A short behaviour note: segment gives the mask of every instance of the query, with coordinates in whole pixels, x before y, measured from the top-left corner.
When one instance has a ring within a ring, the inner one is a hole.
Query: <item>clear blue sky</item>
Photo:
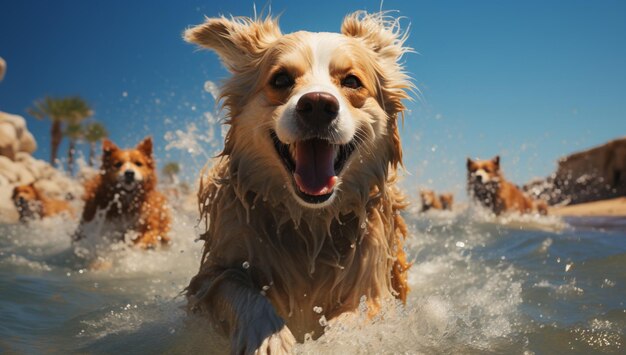
[[[560,156],[626,135],[626,1],[390,1],[384,1],[383,9],[399,11],[411,28],[408,44],[419,53],[405,56],[406,66],[422,93],[422,98],[410,103],[403,132],[405,155],[411,188],[429,186],[464,194],[466,156],[489,158],[500,153],[507,178],[519,183],[550,174]],[[155,139],[159,161],[178,160],[184,161],[187,175],[193,177],[205,159],[204,154],[194,156],[176,149],[166,150],[165,133],[196,123],[200,133],[208,130],[204,112],[215,113],[215,103],[203,87],[206,80],[218,82],[227,75],[214,54],[196,50],[181,40],[181,32],[188,26],[202,22],[204,17],[223,14],[253,15],[253,2],[179,1],[94,1],[62,0],[50,1],[2,1],[0,16],[0,55],[8,62],[8,73],[0,87],[0,110],[25,115],[25,110],[37,97],[79,94],[91,103],[98,119],[107,125],[113,140],[129,146],[150,133]],[[281,15],[281,26],[284,33],[302,29],[313,31],[338,31],[342,18],[349,12],[360,9],[378,11],[380,1],[318,1],[271,1],[271,11]],[[26,118],[40,145],[36,156],[47,159],[49,152],[49,123]],[[203,149],[209,154],[216,149],[203,142]],[[258,10],[267,5],[257,3]]]

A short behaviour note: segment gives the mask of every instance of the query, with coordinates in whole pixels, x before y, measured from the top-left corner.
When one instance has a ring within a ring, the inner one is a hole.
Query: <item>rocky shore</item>
[[[25,119],[20,116],[3,112],[0,112],[0,223],[13,223],[18,221],[18,214],[11,199],[12,193],[15,186],[33,183],[42,192],[52,198],[62,199],[69,198],[79,198],[82,194],[82,185],[44,161],[35,158],[31,155],[37,148],[37,144],[32,134],[28,131]]]

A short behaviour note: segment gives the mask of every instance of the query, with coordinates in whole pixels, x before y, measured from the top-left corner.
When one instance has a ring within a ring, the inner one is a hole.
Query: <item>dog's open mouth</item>
[[[333,144],[324,139],[314,138],[296,142],[289,145],[282,143],[272,130],[271,136],[278,154],[281,158],[287,170],[293,174],[294,181],[298,195],[305,201],[309,203],[322,203],[331,197],[339,176],[354,149],[354,144],[350,143],[343,145]]]

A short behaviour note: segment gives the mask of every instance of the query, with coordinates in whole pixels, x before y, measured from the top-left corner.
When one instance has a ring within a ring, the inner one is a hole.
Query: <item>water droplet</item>
[[[265,284],[262,288],[263,291],[265,291],[269,290],[270,286],[266,285]]]
[[[244,261],[242,265],[242,266],[244,269],[248,269],[250,267],[250,263],[248,261]]]
[[[318,306],[314,306],[313,309],[314,312],[318,314],[321,314],[323,310],[323,308]]]
[[[363,222],[360,227],[362,228],[360,229],[365,229],[366,228],[366,224],[367,223]]]
[[[319,324],[323,327],[329,326],[328,325],[328,323],[325,317],[326,316],[321,316],[319,320]]]
[[[457,241],[455,245],[459,248],[463,248],[465,247],[465,243],[461,241]]]

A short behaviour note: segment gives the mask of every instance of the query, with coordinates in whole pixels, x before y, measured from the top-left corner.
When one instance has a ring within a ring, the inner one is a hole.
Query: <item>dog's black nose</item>
[[[303,123],[312,128],[322,128],[328,126],[333,120],[337,118],[339,110],[339,102],[332,94],[324,92],[311,92],[302,96],[298,101],[296,105],[296,109],[298,117]]]
[[[135,172],[132,170],[126,170],[124,173],[124,177],[126,182],[131,182],[133,181],[135,176]]]

